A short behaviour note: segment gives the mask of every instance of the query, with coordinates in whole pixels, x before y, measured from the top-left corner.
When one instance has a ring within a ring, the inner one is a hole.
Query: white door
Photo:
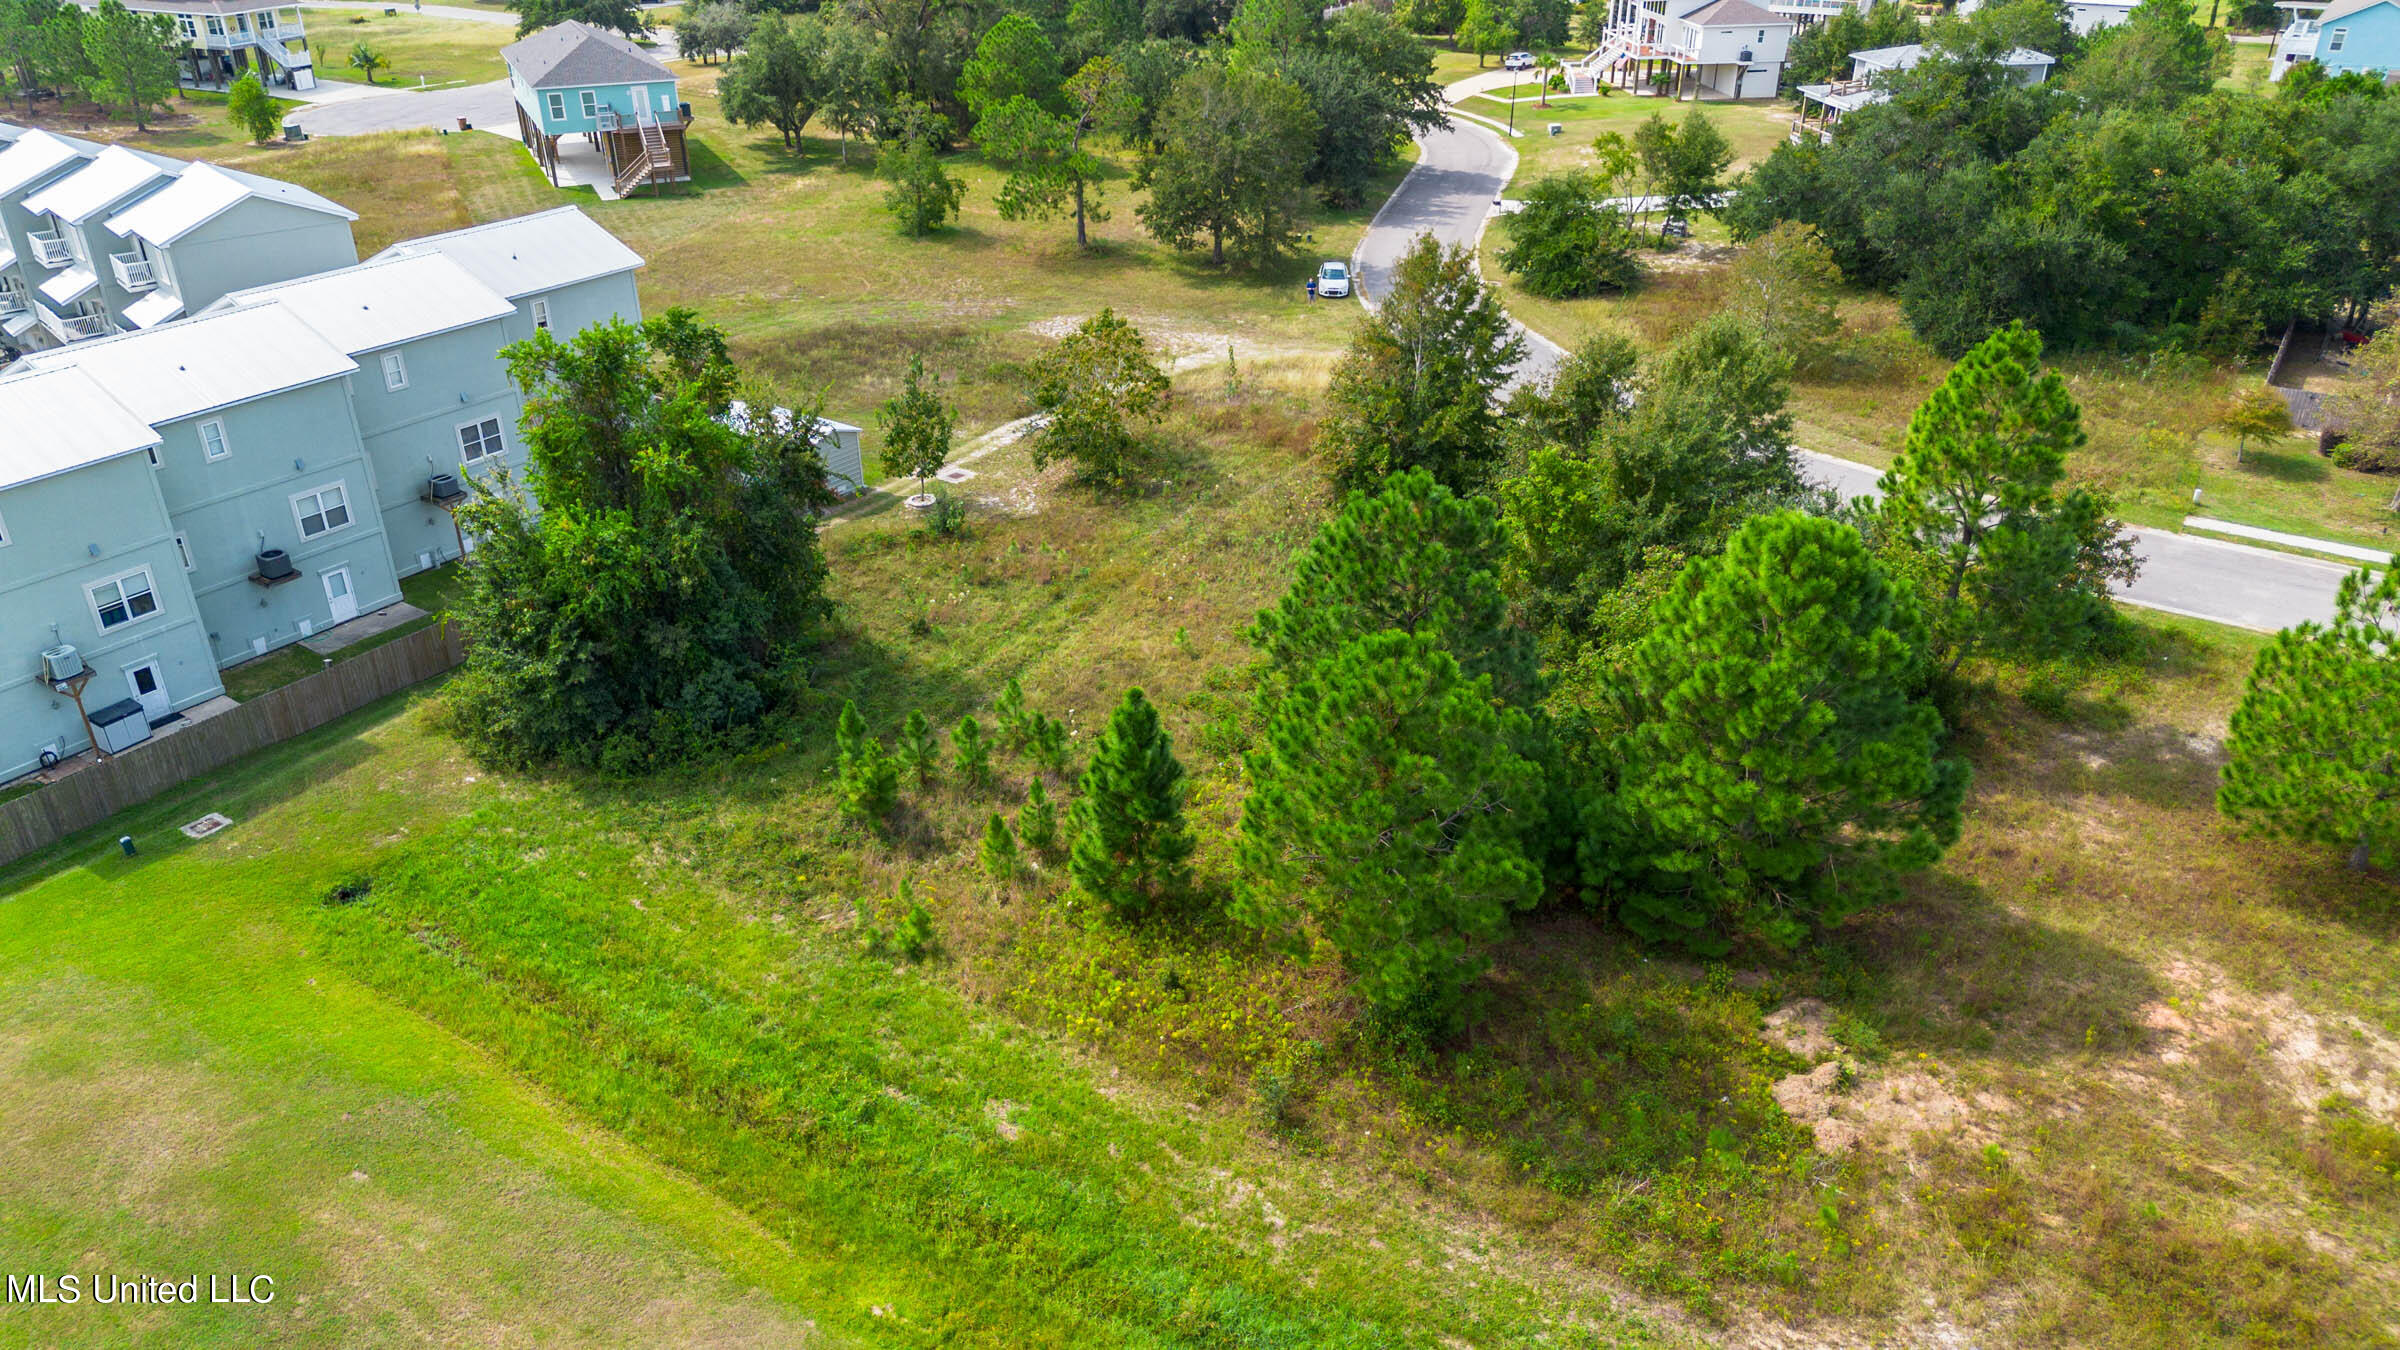
[[[155,659],[125,668],[132,695],[142,706],[146,719],[154,725],[172,715],[171,699],[163,686],[162,672],[159,663]]]
[[[335,568],[324,573],[324,584],[329,603],[332,622],[337,624],[355,617],[358,613],[358,604],[347,568]]]

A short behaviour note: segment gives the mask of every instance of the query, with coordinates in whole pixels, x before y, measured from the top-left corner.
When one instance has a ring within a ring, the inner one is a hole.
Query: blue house
[[[2392,0],[2335,0],[2328,4],[2287,2],[2279,7],[2292,11],[2293,21],[2278,34],[2270,77],[2280,80],[2295,64],[2313,60],[2329,75],[2360,73],[2387,77],[2400,70],[2400,4]]]
[[[655,57],[619,35],[571,20],[540,31],[502,49],[518,114],[521,138],[555,186],[565,179],[594,186],[605,197],[618,197],[643,186],[690,180],[684,133],[691,120],[688,106],[680,101],[674,74]]]

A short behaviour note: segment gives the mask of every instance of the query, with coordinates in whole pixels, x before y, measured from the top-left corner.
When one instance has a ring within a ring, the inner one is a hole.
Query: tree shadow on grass
[[[2321,483],[2331,477],[2331,468],[2323,458],[2309,450],[2254,447],[2232,471],[2238,474],[2249,474],[2282,482],[2308,484]]]

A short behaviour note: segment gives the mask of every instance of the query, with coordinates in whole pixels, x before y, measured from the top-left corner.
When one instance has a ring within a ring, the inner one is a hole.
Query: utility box
[[[128,698],[91,712],[89,718],[99,748],[106,753],[117,754],[150,738],[151,729],[139,701]]]
[[[83,673],[84,665],[76,648],[71,644],[64,644],[41,652],[45,679],[54,684],[70,680]]]

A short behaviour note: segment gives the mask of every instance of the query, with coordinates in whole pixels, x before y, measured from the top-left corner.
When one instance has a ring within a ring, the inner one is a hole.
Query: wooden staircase
[[[635,118],[641,149],[616,175],[613,187],[620,199],[642,185],[670,181],[674,173],[672,151],[654,113],[644,109]]]

